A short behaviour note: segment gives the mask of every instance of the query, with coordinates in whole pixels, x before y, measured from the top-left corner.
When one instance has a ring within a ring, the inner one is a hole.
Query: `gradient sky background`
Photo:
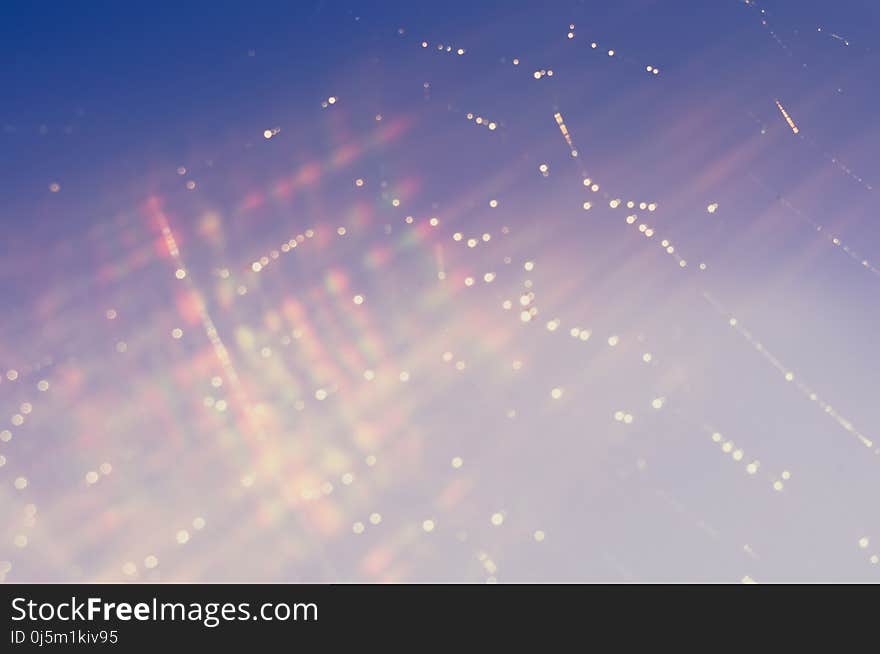
[[[880,577],[880,419],[877,326],[880,321],[880,233],[877,229],[879,8],[875,2],[690,2],[325,3],[8,4],[0,30],[0,228],[0,456],[0,573],[9,581],[877,581]],[[553,116],[559,112],[578,156],[574,157]]]

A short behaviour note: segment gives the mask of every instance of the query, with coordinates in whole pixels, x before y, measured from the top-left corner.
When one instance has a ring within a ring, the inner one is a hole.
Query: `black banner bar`
[[[765,620],[777,629],[782,627],[780,608],[802,605],[810,590],[825,591],[821,604],[840,604],[852,599],[849,620],[857,621],[861,612],[867,621],[876,586],[775,586],[557,585],[180,585],[174,584],[84,585],[7,585],[3,587],[3,614],[6,628],[3,651],[48,647],[104,649],[131,651],[172,646],[241,647],[260,652],[272,643],[314,643],[327,645],[379,637],[382,642],[405,641],[414,632],[429,638],[488,631],[500,638],[542,634],[558,635],[589,631],[589,637],[639,638],[668,631],[672,627],[690,629],[704,625],[749,623],[751,630]],[[805,619],[818,605],[799,615]]]

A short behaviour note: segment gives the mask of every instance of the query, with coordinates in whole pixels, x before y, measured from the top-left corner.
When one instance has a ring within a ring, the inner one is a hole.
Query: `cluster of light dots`
[[[453,45],[438,43],[434,49],[439,52],[443,52],[451,54],[456,54],[460,56],[464,55],[467,51],[463,48],[454,46]],[[431,47],[428,41],[422,41],[420,45],[422,49],[427,49]]]
[[[382,523],[382,515],[377,512],[372,512],[368,517],[367,521],[370,525],[377,526]],[[357,535],[363,534],[366,529],[365,523],[361,521],[355,521],[352,525],[352,532]]]
[[[634,416],[627,412],[621,410],[617,410],[613,415],[614,420],[617,422],[621,422],[625,424],[631,424],[634,420]]]
[[[486,272],[482,277],[482,281],[487,284],[493,282],[497,275],[493,272]],[[465,277],[463,282],[466,287],[473,287],[476,283],[476,278],[472,276]]]
[[[192,532],[186,528],[181,528],[175,534],[174,540],[179,545],[185,545],[191,540]],[[154,554],[149,554],[144,557],[142,562],[143,566],[146,570],[153,570],[159,566],[159,558]],[[138,575],[138,569],[137,564],[133,561],[128,561],[122,565],[122,573],[128,577],[134,577]],[[206,526],[206,522],[203,517],[199,516],[192,520],[191,524],[193,531],[201,531]]]
[[[335,487],[331,480],[327,479],[316,485],[311,485],[308,487],[302,488],[296,500],[301,500],[309,502],[320,500],[330,495],[335,491]],[[347,471],[340,475],[339,482],[346,487],[352,486],[356,479],[355,473],[351,471]],[[371,468],[375,466],[377,462],[377,457],[371,453],[364,458],[365,465]],[[368,370],[363,377],[369,381],[376,377],[373,372]]]
[[[497,583],[497,579],[496,575],[498,571],[497,563],[484,551],[477,552],[477,560],[481,563],[484,570],[490,575],[486,580],[487,585]]]
[[[12,415],[10,422],[13,427],[19,427],[23,425],[26,417],[33,411],[33,405],[27,401],[19,402],[18,412]],[[24,507],[24,516],[23,525],[26,530],[31,530],[37,523],[37,508],[35,504],[28,503]],[[13,368],[6,371],[5,375],[0,376],[0,383],[4,379],[10,382],[22,383],[25,379],[22,375],[31,370],[30,366],[21,373]],[[20,475],[13,478],[12,487],[23,494],[30,486],[30,482],[26,476]],[[12,539],[12,544],[17,548],[22,549],[28,546],[30,541],[26,532],[17,532]],[[1,561],[0,566],[0,580],[4,580],[6,575],[12,568],[12,563],[8,561]],[[12,440],[14,434],[8,429],[2,429],[0,433],[0,441],[6,443]],[[41,378],[36,384],[37,391],[45,392],[49,390],[49,382]],[[6,465],[7,461],[6,456],[0,455],[0,469]]]
[[[475,248],[482,243],[487,243],[491,241],[492,237],[491,232],[485,232],[480,235],[466,238],[462,232],[455,232],[452,236],[453,241],[465,244],[467,248],[471,249]]]
[[[624,201],[619,198],[612,198],[603,190],[602,195],[609,200],[609,208],[614,209],[624,206],[628,209],[646,210],[653,213],[657,208],[657,204],[653,202],[637,202],[633,200]],[[559,129],[571,151],[573,156],[577,157],[577,152],[570,134],[564,123],[561,113],[557,113],[553,116]],[[666,253],[673,257],[681,269],[687,268],[687,261],[681,257],[668,239],[663,239],[659,243]],[[590,177],[589,178],[582,169],[583,181],[583,186],[594,193],[600,193],[600,185]],[[636,228],[647,238],[653,238],[655,230],[645,223],[639,223]],[[626,216],[626,223],[631,226],[637,223],[639,216],[635,213],[631,213]],[[542,163],[538,170],[546,176],[549,172],[549,167]],[[589,201],[583,201],[583,210],[590,210],[594,204]],[[699,269],[705,271],[708,266],[704,263],[699,263]]]
[[[799,134],[799,129],[793,120],[783,106],[779,100],[775,100],[776,105],[781,113],[783,117],[795,135]]]
[[[766,28],[770,36],[787,54],[791,55],[791,50],[789,47],[778,35],[771,27],[768,22],[766,16],[767,14],[765,9],[759,7],[755,0],[743,0],[745,5],[760,12],[760,20],[762,27]]]
[[[112,471],[112,464],[105,462],[99,466],[98,471],[90,470],[85,475],[85,483],[90,486],[96,484],[101,478],[101,476],[108,476]]]
[[[19,411],[11,415],[10,422],[15,428],[23,425],[26,419],[25,417],[31,413],[33,409],[31,402],[24,401],[19,406]],[[7,430],[3,430],[0,434],[0,440],[7,442],[11,439],[11,433]]]
[[[528,323],[538,315],[538,309],[534,303],[536,295],[531,289],[532,285],[531,280],[526,279],[524,283],[524,291],[520,296],[519,300],[520,312],[520,321],[524,323]],[[502,306],[506,309],[512,308],[512,303],[508,300]]]
[[[570,338],[584,342],[590,340],[593,332],[589,329],[578,327],[571,327],[568,331]],[[556,332],[560,330],[561,324],[561,319],[555,318],[546,322],[546,329],[550,332]],[[607,339],[608,346],[615,347],[619,342],[619,336],[613,335]],[[533,297],[533,293],[531,296],[522,296],[525,297]]]
[[[324,100],[323,100],[321,104],[322,108],[326,109],[334,105],[338,102],[338,96],[330,96]]]
[[[822,154],[827,157],[833,165],[839,169],[839,170],[864,187],[867,191],[873,191],[873,186],[837,157],[826,152]],[[809,139],[805,139],[809,144],[814,145]]]
[[[530,323],[538,314],[538,310],[534,303],[536,295],[532,289],[532,282],[528,278],[524,282],[524,290],[519,299],[520,313],[520,320],[524,323]],[[584,342],[589,341],[592,335],[592,330],[575,326],[567,330],[571,338]],[[554,318],[544,323],[548,332],[559,332],[563,322],[558,318]],[[611,334],[606,341],[609,347],[616,347],[620,342],[620,337],[616,334]],[[560,399],[565,391],[561,388],[557,387],[551,390],[551,398]],[[524,263],[523,267],[526,272],[532,272],[535,267],[534,261],[529,260]],[[515,304],[510,300],[505,300],[502,304],[503,310],[511,310]],[[520,369],[522,362],[514,361],[514,370]],[[651,354],[646,354],[643,360],[647,363],[651,361]]]
[[[718,444],[722,452],[730,456],[732,460],[738,463],[742,463],[747,474],[753,476],[759,472],[761,465],[760,460],[756,459],[749,460],[745,455],[744,450],[736,445],[733,440],[726,439],[720,432],[714,431],[710,436],[713,443]],[[771,486],[774,491],[780,492],[784,489],[785,483],[791,479],[791,473],[787,470],[783,470],[779,477],[771,479]]]
[[[592,334],[591,330],[583,328],[576,327],[572,327],[569,331],[569,335],[574,339],[582,341],[588,341]]]
[[[251,263],[250,270],[255,273],[259,273],[263,271],[272,263],[280,259],[281,255],[289,253],[296,249],[299,245],[315,236],[315,230],[310,228],[281,244],[277,249],[273,249]],[[337,229],[338,236],[344,236],[346,232],[345,228],[341,227]]]
[[[552,69],[541,69],[533,72],[533,79],[539,80],[545,77],[551,77],[555,74]]]
[[[817,151],[835,167],[841,172],[860,185],[867,191],[873,191],[873,186],[864,178],[857,173],[852,169],[838,157],[826,151],[811,138],[805,136],[794,127],[794,133],[805,143]],[[780,105],[780,110],[785,114]],[[792,121],[789,121],[790,126]]]
[[[858,547],[862,550],[867,550],[870,545],[870,539],[866,536],[861,536],[858,541]],[[868,560],[872,565],[876,565],[880,564],[880,555],[874,553],[869,556]]]
[[[608,57],[612,58],[619,54],[613,49],[607,49],[607,50],[599,45],[599,43],[595,41],[590,41],[590,49],[598,51],[603,51]],[[644,67],[648,74],[655,75],[659,75],[659,67],[652,65],[648,65]],[[570,41],[575,38],[575,36],[573,24],[570,24],[568,34],[567,32],[567,37]]]
[[[804,222],[811,226],[814,230],[825,238],[830,244],[839,249],[846,254],[848,258],[858,264],[864,269],[880,277],[880,269],[869,260],[861,255],[853,248],[819,222],[812,218],[796,207],[785,197],[777,193],[778,199],[783,205],[794,213]],[[772,191],[765,183],[755,176],[750,174],[751,179],[766,189]]]
[[[572,157],[577,157],[578,153],[573,144],[571,137],[565,124],[564,123],[561,113],[558,112],[554,114],[554,118],[569,148]]]
[[[729,326],[734,330],[757,352],[778,371],[785,382],[791,384],[803,396],[816,405],[825,413],[835,420],[840,427],[857,438],[864,446],[870,449],[874,447],[874,442],[855,428],[852,422],[841,414],[831,405],[821,398],[812,388],[795,376],[794,372],[774,355],[764,344],[742,325],[739,319],[727,312],[721,304],[710,295],[704,292],[703,297],[720,315],[727,316]],[[874,450],[874,454],[880,454],[880,448]]]
[[[268,129],[264,130],[263,134],[264,138],[268,140],[275,136],[281,132],[281,127],[274,127],[276,128]]]
[[[469,112],[465,115],[468,121],[472,121],[476,124],[484,127],[491,131],[495,131],[498,126],[497,122]]]
[[[613,415],[614,421],[630,425],[634,420],[633,414],[619,409]],[[571,337],[585,341],[591,337],[591,331],[573,326],[569,331]],[[741,461],[744,455],[741,449],[733,449],[733,443],[722,444],[722,451],[730,452],[734,460]],[[773,479],[773,490],[782,490],[783,482],[789,479],[791,474],[787,471],[783,471],[781,479]],[[660,396],[653,399],[650,404],[654,410],[661,410],[665,405],[668,398]],[[560,329],[561,322],[557,317],[545,323],[547,330],[554,333]],[[520,301],[521,306],[526,307],[532,304],[534,300],[534,293],[530,291],[522,295]],[[558,400],[563,397],[564,389],[560,387],[554,387],[550,393],[552,399]],[[759,464],[758,460],[746,463],[746,469],[749,474],[756,474]],[[646,364],[651,364],[654,360],[654,356],[650,352],[646,352],[641,355],[641,360]],[[607,340],[608,346],[613,347],[618,346],[620,340],[617,335],[610,335]],[[528,272],[534,271],[534,261],[526,261],[523,268]],[[523,322],[529,322],[534,314],[524,311],[522,315]],[[513,362],[513,370],[519,370],[523,363],[517,360]],[[448,352],[444,354],[444,361],[451,361],[453,355]],[[512,304],[509,300],[504,302],[503,308],[510,309]],[[712,439],[720,439],[720,433]],[[535,537],[539,542],[543,539],[543,534],[541,538]]]
[[[25,513],[24,528],[29,529],[34,527],[36,523],[37,506],[33,504],[27,504],[25,507]],[[17,548],[22,549],[28,546],[29,539],[26,533],[20,532],[14,535],[12,539],[13,545]],[[29,482],[26,476],[18,476],[13,480],[12,485],[15,490],[23,493],[29,486]],[[8,562],[3,562],[0,571],[0,579],[3,579],[7,573],[11,570],[12,564]],[[11,439],[11,434],[7,429],[0,433],[0,437],[4,442]],[[6,458],[0,454],[0,467],[6,466]]]
[[[839,248],[851,259],[857,262],[863,267],[876,275],[880,275],[880,270],[867,259],[862,257],[857,253],[847,244],[842,242],[840,238],[831,234],[826,232],[824,235],[833,246]],[[822,231],[821,227],[816,231]]]
[[[850,41],[846,38],[840,35],[833,32],[829,32],[824,30],[820,25],[817,29],[817,33],[823,33],[827,34],[832,38],[841,43],[846,47],[850,46]]]
[[[638,216],[635,212],[627,215],[625,220],[627,225],[635,225],[640,233],[649,239],[653,237],[655,233],[654,229],[646,223],[638,221]],[[688,264],[686,260],[681,257],[672,243],[667,239],[662,239],[658,242],[665,253],[673,257],[677,261],[679,268],[686,268]],[[650,203],[640,202],[638,205],[639,209],[646,209],[652,212],[658,207],[655,203]],[[609,200],[609,208],[616,209],[624,206],[624,202],[620,199],[615,199]],[[626,209],[634,209],[636,206],[636,201],[630,200],[625,202]],[[700,270],[705,270],[708,268],[704,262],[699,265]],[[588,186],[591,180],[587,177],[584,181],[584,185]]]

